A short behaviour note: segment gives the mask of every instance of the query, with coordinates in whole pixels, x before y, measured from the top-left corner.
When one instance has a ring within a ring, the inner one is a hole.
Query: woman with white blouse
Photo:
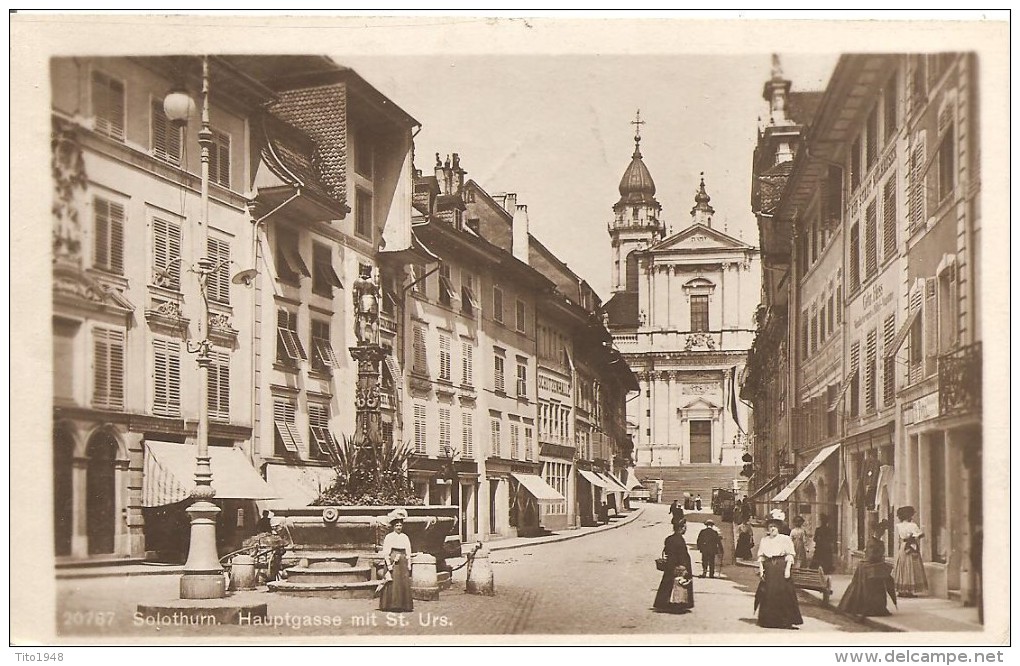
[[[409,558],[412,552],[410,539],[403,531],[404,520],[408,517],[405,509],[396,509],[387,515],[392,531],[384,538],[380,553],[386,568],[385,581],[380,597],[379,610],[391,612],[409,612],[413,610],[413,600],[411,594],[411,584]]]
[[[760,582],[755,597],[755,607],[758,611],[757,626],[773,628],[795,629],[794,625],[803,624],[795,589],[791,579],[795,553],[794,545],[790,536],[781,534],[782,521],[773,517],[766,524],[767,533],[759,542],[758,557]]]
[[[910,597],[927,593],[928,587],[920,551],[919,540],[924,536],[919,526],[914,522],[915,510],[913,506],[903,506],[896,510],[896,515],[899,520],[896,526],[896,532],[899,544],[893,575],[897,593],[902,597]]]

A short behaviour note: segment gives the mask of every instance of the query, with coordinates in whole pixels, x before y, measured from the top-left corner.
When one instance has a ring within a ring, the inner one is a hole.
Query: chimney
[[[526,264],[529,264],[529,221],[527,207],[526,205],[515,203],[515,210],[513,214],[512,225],[512,253],[515,258]],[[508,202],[511,196],[516,203],[516,195],[508,195]]]
[[[505,210],[512,216],[516,215],[517,203],[517,197],[516,193],[507,193],[502,196],[502,204]]]
[[[440,189],[440,194],[446,194],[446,173],[439,153],[436,153],[436,161],[434,169],[435,176]]]

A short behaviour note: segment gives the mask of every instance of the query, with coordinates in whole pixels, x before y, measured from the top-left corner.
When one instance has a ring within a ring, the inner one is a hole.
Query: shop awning
[[[772,499],[772,502],[783,502],[788,501],[789,497],[793,494],[821,464],[840,447],[839,443],[823,448],[807,466],[784,488]]]
[[[757,489],[754,493],[750,494],[747,499],[754,500],[775,488],[780,482],[782,474],[778,474],[773,477],[761,487]]]
[[[304,465],[288,465],[271,463],[266,465],[266,479],[276,492],[275,497],[280,498],[269,502],[259,502],[260,509],[272,510],[305,507],[317,499],[323,490],[330,486],[337,475],[331,467]]]
[[[511,476],[519,482],[534,498],[540,502],[556,502],[565,501],[566,498],[553,488],[540,477],[536,475],[512,473]]]
[[[593,472],[586,470],[578,470],[581,476],[587,480],[591,484],[598,487],[605,488],[608,482]]]
[[[154,507],[177,503],[189,497],[194,486],[197,446],[188,444],[153,441],[146,441],[143,465],[143,507]],[[234,448],[209,446],[212,481],[216,499],[239,499],[262,500],[280,497],[259,475],[240,449]]]
[[[628,478],[625,484],[625,486],[629,492],[634,489],[643,487],[641,481],[637,477],[633,469],[628,471]]]
[[[612,475],[608,473],[600,473],[600,476],[605,479],[607,483],[606,488],[608,492],[616,492],[627,493],[629,492],[626,486]]]

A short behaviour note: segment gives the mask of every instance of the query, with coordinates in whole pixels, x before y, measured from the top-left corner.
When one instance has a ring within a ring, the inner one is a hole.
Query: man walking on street
[[[697,540],[697,547],[701,553],[702,567],[702,572],[701,577],[705,578],[707,573],[711,577],[715,578],[716,559],[721,550],[721,538],[718,532],[714,528],[714,521],[710,519],[705,521],[705,527],[699,534]]]

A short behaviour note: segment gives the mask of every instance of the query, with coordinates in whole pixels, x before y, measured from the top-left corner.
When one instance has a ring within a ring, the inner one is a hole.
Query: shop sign
[[[939,402],[938,393],[937,391],[920,398],[911,403],[912,407],[911,411],[913,416],[911,423],[917,423],[937,417],[939,414]]]

